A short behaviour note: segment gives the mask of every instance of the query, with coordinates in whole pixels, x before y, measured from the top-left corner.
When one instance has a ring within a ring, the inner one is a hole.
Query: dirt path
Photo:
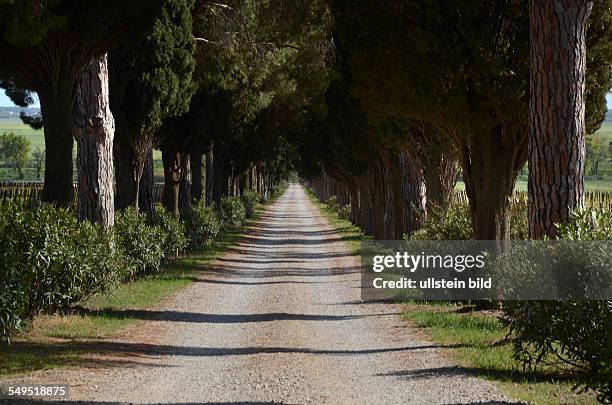
[[[439,353],[438,348],[415,337],[415,333],[399,320],[397,305],[360,304],[358,260],[352,256],[346,244],[309,200],[301,186],[292,185],[284,195],[265,212],[252,234],[213,266],[203,270],[200,278],[159,310],[135,314],[147,320],[123,339],[103,344],[106,366],[37,373],[27,379],[31,381],[65,382],[71,385],[72,401],[89,399],[92,404],[112,402],[201,404],[206,403],[288,403],[441,404],[504,403],[505,398],[490,384],[455,367]]]

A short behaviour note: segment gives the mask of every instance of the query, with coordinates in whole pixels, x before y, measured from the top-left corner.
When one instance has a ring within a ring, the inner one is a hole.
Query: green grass
[[[568,372],[550,368],[537,371],[525,371],[512,357],[512,346],[510,341],[506,340],[507,331],[495,314],[478,312],[463,312],[459,305],[439,304],[410,304],[402,317],[425,331],[435,343],[448,348],[460,367],[484,377],[498,384],[502,390],[512,397],[534,404],[598,404],[594,394],[575,394],[572,389],[574,382]]]
[[[24,124],[18,119],[0,119],[0,134],[5,133],[12,133],[23,136],[28,139],[31,145],[30,150],[33,151],[37,147],[43,150],[45,149],[44,138],[44,134],[43,130],[35,130],[28,126]]]
[[[45,149],[44,134],[44,130],[35,130],[22,122],[18,119],[8,119],[4,118],[0,120],[0,134],[12,132],[13,134],[25,136],[29,140],[31,145],[30,150],[34,151],[37,147],[43,150]],[[154,150],[154,160],[161,160],[161,152],[158,150]],[[76,150],[76,143],[75,145],[75,152]]]
[[[334,228],[342,235],[342,239],[349,245],[353,252],[357,255],[361,254],[362,245],[362,241],[371,238],[364,235],[359,227],[355,226],[348,220],[339,218],[337,212],[333,211],[328,205],[320,201],[317,196],[313,194],[310,190],[306,189],[306,193],[311,201],[327,219],[332,226]]]
[[[507,332],[495,313],[487,312],[462,312],[462,307],[443,302],[433,302],[426,304],[407,304],[402,318],[421,330],[436,344],[448,351],[457,364],[467,372],[472,372],[497,384],[504,393],[511,397],[533,404],[551,405],[555,404],[572,404],[583,405],[598,404],[594,394],[575,394],[572,390],[573,382],[568,374],[558,370],[544,369],[536,372],[526,371],[513,359],[511,343],[506,340]],[[310,198],[342,236],[348,238],[355,255],[360,254],[361,244],[367,237],[349,221],[338,218],[337,214],[313,194],[308,192]],[[453,373],[458,370],[448,370]]]
[[[0,345],[0,377],[23,374],[32,371],[84,364],[88,364],[91,360],[86,358],[87,354],[95,353],[96,349],[95,343],[120,332],[125,328],[141,321],[132,311],[146,310],[158,305],[194,281],[200,269],[220,257],[243,236],[257,219],[263,210],[263,206],[258,206],[254,218],[246,222],[244,226],[226,231],[223,236],[207,248],[194,252],[169,264],[164,272],[121,284],[111,291],[96,296],[76,306],[70,314],[42,316],[36,318],[22,335],[15,337],[10,347],[4,344]]]

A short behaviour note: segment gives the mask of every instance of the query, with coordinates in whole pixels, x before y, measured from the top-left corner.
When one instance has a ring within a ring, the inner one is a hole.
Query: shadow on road
[[[340,321],[364,318],[364,317],[396,315],[391,313],[360,315],[326,315],[296,314],[279,312],[275,313],[247,314],[210,314],[191,312],[167,311],[143,310],[125,310],[105,309],[95,310],[84,308],[76,308],[75,312],[82,315],[106,317],[111,318],[124,319],[128,318],[145,320],[158,321],[199,323],[224,323],[228,324],[279,321],[289,320],[290,321]]]

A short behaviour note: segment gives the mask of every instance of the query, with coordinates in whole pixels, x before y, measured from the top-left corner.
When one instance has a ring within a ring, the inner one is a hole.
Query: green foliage
[[[468,240],[473,238],[473,233],[469,208],[467,204],[459,203],[452,203],[447,207],[433,206],[428,212],[424,227],[416,232],[411,236],[406,238],[413,240]],[[510,216],[510,238],[513,240],[528,240],[527,201],[518,201],[513,204]]]
[[[193,205],[189,216],[187,219],[187,226],[189,243],[192,248],[200,248],[209,245],[217,236],[221,229],[221,222],[214,206],[209,206],[207,207],[203,201],[198,201]]]
[[[533,368],[551,363],[561,363],[579,370],[581,386],[598,391],[601,402],[612,400],[612,330],[612,301],[511,301],[504,304],[505,320],[513,334],[515,358],[523,363],[526,367]]]
[[[0,209],[0,272],[0,330],[3,336],[9,336],[11,332],[18,329],[30,318],[42,311],[65,310],[70,304],[88,297],[109,287],[118,281],[121,276],[120,261],[114,248],[112,233],[86,222],[79,224],[71,212],[45,205],[33,211],[25,211],[12,205],[2,205]]]
[[[236,197],[223,197],[221,200],[221,205],[222,221],[224,225],[229,225],[233,226],[240,225],[246,216],[246,211],[244,206],[240,198]]]
[[[279,182],[273,186],[271,191],[270,192],[270,199],[273,200],[277,198],[283,194],[287,188],[287,186],[288,186],[286,182]]]
[[[332,211],[337,212],[340,206],[337,200],[337,196],[333,195],[329,197],[325,202]]]
[[[5,133],[0,136],[0,158],[6,162],[18,172],[19,178],[23,178],[23,169],[29,161],[30,147],[30,143],[28,139],[22,136],[16,135],[12,133]]]
[[[192,23],[191,10],[194,0],[163,0],[161,12],[144,39],[137,43],[126,42],[109,54],[110,88],[110,101],[117,128],[117,133],[137,145],[142,144],[152,147],[158,137],[157,131],[167,119],[179,116],[187,112],[195,87],[192,76],[195,66],[194,52],[195,44],[192,34]]]
[[[515,201],[513,204],[510,215],[510,240],[525,240],[529,239],[528,214],[528,204],[526,199],[520,199],[519,201]]]
[[[340,219],[344,219],[346,220],[350,219],[351,211],[351,204],[347,204],[338,208],[338,216]]]
[[[188,245],[185,225],[174,216],[161,207],[156,210],[153,220],[153,225],[164,232],[164,236],[163,249],[165,257],[178,257],[179,253],[185,249]]]
[[[570,222],[564,225],[558,225],[558,238],[562,239],[590,241],[601,240],[609,240],[612,236],[612,212],[608,210],[598,209],[586,209],[572,214],[572,218]]]
[[[612,301],[511,301],[504,303],[504,321],[509,326],[513,336],[515,358],[519,360],[528,368],[535,368],[551,363],[560,363],[579,371],[578,378],[583,389],[594,389],[602,402],[612,402]],[[559,226],[559,239],[582,241],[609,240],[612,233],[612,212],[600,210],[584,210],[573,215],[573,219],[567,225]],[[594,248],[585,253],[583,248],[572,249],[572,245],[563,244],[560,248],[543,256],[542,266],[552,262],[557,264],[561,260],[570,260],[573,268],[578,269],[580,278],[572,282],[564,281],[575,292],[585,278],[599,276],[593,273],[601,262],[604,267],[603,272],[609,272],[610,252]],[[588,271],[589,277],[583,272]]]
[[[339,218],[347,220],[350,218],[351,210],[351,205],[349,204],[341,206],[337,199],[337,196],[333,195],[329,197],[325,203],[331,211],[336,212]]]
[[[241,198],[245,208],[246,212],[246,218],[252,218],[254,214],[257,205],[261,199],[260,194],[254,191],[250,190],[245,190],[242,194]]]
[[[159,272],[164,254],[165,233],[162,229],[148,225],[146,214],[138,214],[133,208],[129,208],[121,212],[116,213],[115,231],[117,238],[117,244],[124,261],[124,278],[131,278],[135,276],[151,272]]]
[[[472,239],[473,234],[469,210],[468,206],[464,204],[451,204],[447,207],[439,207],[441,206],[432,207],[428,212],[424,227],[416,232],[411,236],[406,238],[413,240],[467,240]]]

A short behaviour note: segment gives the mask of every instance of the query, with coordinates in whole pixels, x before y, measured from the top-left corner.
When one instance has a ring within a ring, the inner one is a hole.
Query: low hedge
[[[32,211],[24,210],[12,205],[5,205],[0,207],[0,299],[0,333],[7,338],[12,331],[19,329],[26,320],[43,311],[49,312],[65,310],[71,304],[111,287],[124,276],[123,261],[113,246],[113,231],[105,231],[89,223],[78,223],[71,211],[54,208],[46,205]]]
[[[212,242],[218,235],[221,230],[221,221],[214,206],[207,206],[202,202],[197,202],[192,206],[192,210],[186,221],[189,241],[189,246],[193,248],[200,248],[211,244]]]
[[[236,197],[223,197],[221,200],[221,205],[222,221],[224,225],[236,226],[241,224],[246,217],[246,210],[240,198]]]

